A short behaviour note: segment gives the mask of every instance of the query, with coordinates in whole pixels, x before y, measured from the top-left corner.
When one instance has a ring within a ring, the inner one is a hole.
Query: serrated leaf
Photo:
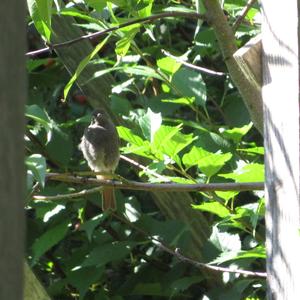
[[[33,256],[33,261],[35,262],[47,251],[55,245],[64,238],[67,232],[68,228],[69,221],[68,220],[64,222],[49,229],[43,234],[34,242],[32,246]]]
[[[232,173],[222,174],[218,174],[218,176],[226,178],[232,179],[236,182],[259,182],[264,181],[264,165],[262,164],[254,163],[252,164],[248,164],[246,165],[242,168]]]
[[[154,135],[159,128],[160,128],[162,121],[161,113],[154,113],[149,107],[147,111],[147,112],[143,117],[139,118],[139,124],[145,137],[146,138],[151,142],[153,141],[154,137]]]
[[[177,164],[181,165],[181,162],[177,154],[195,140],[198,137],[193,137],[193,134],[184,134],[180,133],[181,126],[174,127],[162,125],[159,129],[155,134],[153,142],[151,145],[152,151],[158,155],[162,159],[164,154],[175,160]]]
[[[189,97],[187,98],[194,97],[195,99],[195,103],[201,106],[205,106],[206,100],[206,86],[204,82],[200,73],[184,67],[182,67],[173,75],[171,83],[175,86],[177,91],[181,97]]]
[[[66,85],[64,89],[64,99],[66,99],[69,92],[74,83],[90,61],[90,60],[94,58],[94,57],[102,48],[107,42],[111,35],[108,35],[104,40],[95,47],[93,51],[82,60],[78,66],[74,74]]]
[[[34,176],[34,177],[41,187],[44,187],[45,183],[46,171],[46,162],[45,158],[42,155],[38,154],[34,154],[26,158],[25,163],[29,171],[30,170],[31,171]]]
[[[240,142],[244,135],[246,135],[250,129],[251,129],[253,124],[251,123],[249,123],[249,124],[242,127],[237,127],[232,129],[226,130],[223,132],[222,133],[223,136],[234,141],[236,143]]]
[[[132,132],[130,129],[123,126],[118,126],[117,129],[119,137],[124,140],[128,142],[133,145],[138,146],[143,146],[144,144],[144,142],[142,138]]]
[[[215,214],[222,218],[228,217],[230,215],[230,211],[226,207],[222,205],[218,202],[205,202],[198,205],[192,205],[194,209],[195,209],[212,213],[213,214]]]
[[[193,147],[191,151],[183,156],[183,162],[186,167],[189,168],[192,166],[197,165],[201,171],[202,172],[208,177],[210,177],[217,173],[224,165],[227,161],[231,159],[232,155],[231,153],[227,153],[223,154],[219,153],[212,153],[205,150],[199,147]]]

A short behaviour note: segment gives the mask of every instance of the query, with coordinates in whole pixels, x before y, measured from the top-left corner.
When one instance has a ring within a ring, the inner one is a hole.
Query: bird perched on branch
[[[98,179],[113,179],[113,174],[119,162],[119,137],[115,126],[106,112],[102,109],[96,109],[92,114],[91,124],[86,128],[79,147],[91,170],[97,172],[102,172],[107,174],[97,175]],[[105,187],[104,185],[102,192],[102,208],[104,212],[109,209],[114,210],[116,209],[116,203],[114,191],[113,187]]]

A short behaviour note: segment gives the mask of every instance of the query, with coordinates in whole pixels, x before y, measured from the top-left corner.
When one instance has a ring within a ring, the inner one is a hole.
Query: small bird
[[[117,167],[119,160],[119,137],[115,126],[106,112],[102,109],[97,109],[93,111],[90,125],[85,130],[79,147],[91,170],[97,172],[109,173],[106,175],[97,175],[97,179],[112,179],[114,171]],[[116,202],[113,188],[104,186],[102,192],[102,207],[103,211],[116,209]]]

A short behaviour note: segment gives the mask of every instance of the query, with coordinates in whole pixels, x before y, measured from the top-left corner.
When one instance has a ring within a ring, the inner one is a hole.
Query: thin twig
[[[43,53],[62,47],[69,46],[73,44],[87,39],[92,40],[106,34],[134,24],[140,23],[141,24],[147,23],[156,20],[171,17],[178,17],[198,19],[206,20],[206,14],[201,14],[190,12],[180,12],[174,11],[172,12],[167,12],[149,16],[144,18],[135,19],[107,29],[93,33],[81,36],[77,38],[64,42],[50,45],[50,47],[45,47],[45,48],[25,53],[26,57],[34,57]]]
[[[80,198],[84,196],[102,191],[103,187],[96,187],[94,188],[81,190],[80,192],[65,194],[59,194],[54,196],[36,195],[32,196],[32,199],[35,201],[55,201],[72,199],[76,198]]]
[[[235,32],[242,22],[246,16],[248,12],[253,5],[256,1],[257,0],[249,0],[246,5],[242,11],[240,16],[239,16],[235,22],[232,27],[233,32]]]
[[[223,267],[216,266],[199,262],[189,258],[185,256],[180,253],[178,248],[174,250],[170,249],[160,242],[157,243],[154,244],[158,245],[158,247],[179,259],[181,261],[189,263],[200,269],[204,268],[220,272],[226,272],[231,273],[240,274],[248,276],[254,276],[266,278],[267,276],[266,272],[259,272],[244,270],[238,269],[234,269]]]
[[[142,170],[146,173],[148,173],[160,179],[165,182],[170,182],[170,179],[166,178],[168,177],[163,176],[152,170],[147,167],[146,167],[138,162],[123,155],[120,155],[120,158],[123,160],[128,162],[134,166]]]
[[[179,57],[174,56],[168,52],[166,50],[162,49],[162,53],[167,56],[172,58],[183,65],[192,69],[202,72],[212,75],[220,76],[224,76],[227,74],[225,73],[212,70],[202,67],[194,65],[185,61]]]
[[[131,222],[115,213],[112,213],[113,216],[123,223],[127,225],[143,235],[162,250],[172,255],[181,261],[191,264],[197,268],[202,270],[203,269],[209,269],[218,272],[225,272],[245,275],[248,276],[253,276],[266,278],[267,274],[264,272],[258,272],[238,269],[234,269],[223,267],[216,266],[204,263],[199,262],[187,257],[180,253],[179,249],[172,250],[168,245],[155,236],[151,235],[139,227],[131,223]]]
[[[264,182],[252,182],[230,183],[213,183],[205,184],[201,183],[197,184],[162,183],[145,183],[133,181],[129,181],[103,180],[92,178],[87,178],[76,176],[62,174],[56,173],[49,173],[46,175],[46,179],[49,180],[65,182],[83,184],[87,184],[114,187],[112,188],[119,189],[133,190],[156,191],[161,191],[186,192],[199,191],[203,192],[214,191],[245,191],[260,190],[264,190]]]

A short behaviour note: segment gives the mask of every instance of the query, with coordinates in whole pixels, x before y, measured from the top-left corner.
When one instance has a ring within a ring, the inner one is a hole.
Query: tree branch
[[[212,70],[202,67],[194,65],[185,61],[179,57],[174,56],[168,52],[162,49],[163,50],[161,50],[163,54],[174,59],[177,63],[178,62],[187,67],[195,70],[201,72],[206,73],[212,75],[219,76],[223,76],[227,75],[226,73],[222,72],[220,72]]]
[[[167,12],[149,16],[147,17],[132,20],[110,28],[104,30],[89,34],[81,36],[71,40],[65,42],[49,45],[51,46],[45,48],[25,53],[26,57],[34,57],[41,54],[46,52],[50,52],[54,49],[72,45],[73,44],[87,39],[92,40],[106,34],[134,24],[138,24],[138,23],[142,24],[147,23],[160,19],[171,17],[179,17],[206,20],[206,15],[197,13],[187,12],[181,12],[176,11],[172,12]]]
[[[246,16],[248,12],[253,5],[257,0],[249,0],[246,5],[242,11],[240,16],[239,16],[235,22],[232,27],[233,32],[235,32],[242,22]]]
[[[251,118],[255,126],[263,136],[263,107],[262,102],[261,89],[256,86],[251,84],[246,75],[235,60],[233,56],[237,50],[236,41],[232,29],[229,25],[218,0],[204,0],[204,4],[207,10],[206,15],[208,22],[213,28],[217,37],[222,54],[231,78],[233,82],[239,91],[249,112]]]
[[[225,267],[221,267],[208,264],[199,262],[181,254],[178,248],[173,250],[166,244],[158,238],[156,236],[152,236],[145,231],[136,226],[124,218],[113,212],[112,215],[120,221],[125,224],[142,234],[154,244],[162,250],[174,256],[179,260],[190,264],[201,270],[207,269],[218,272],[225,272],[239,274],[249,276],[261,277],[266,278],[267,276],[266,272],[260,272],[244,270],[227,268]]]
[[[101,191],[101,186],[108,186],[116,189],[137,190],[159,192],[192,192],[229,191],[239,191],[264,190],[264,183],[262,182],[229,183],[215,183],[205,184],[201,183],[197,184],[189,184],[167,183],[147,183],[132,181],[101,180],[93,178],[88,178],[66,174],[52,173],[48,173],[45,179],[49,180],[73,183],[78,184],[87,184],[96,185],[99,187],[88,190],[83,190],[79,192],[65,195],[49,196],[35,196],[34,200],[42,200],[51,199],[55,200],[81,197],[85,195]]]

